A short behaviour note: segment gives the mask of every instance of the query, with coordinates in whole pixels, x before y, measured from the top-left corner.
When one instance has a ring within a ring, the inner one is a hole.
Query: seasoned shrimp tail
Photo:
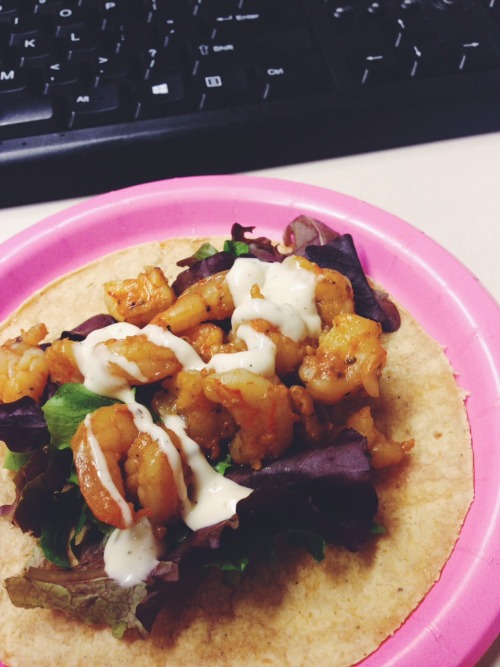
[[[36,324],[27,331],[22,331],[18,337],[6,341],[0,348],[0,402],[7,403],[13,402],[24,396],[28,396],[39,402],[45,388],[49,373],[45,356],[43,351],[39,346],[40,342],[45,338],[48,332],[45,324]]]
[[[198,282],[183,292],[171,307],[153,318],[152,323],[178,334],[202,323],[213,320],[222,320],[230,317],[234,310],[234,302],[226,278],[227,272],[225,271],[213,275]]]
[[[288,450],[293,438],[293,427],[296,419],[287,387],[282,384],[243,369],[208,375],[203,384],[204,392],[208,399],[225,407],[234,418],[239,428],[229,447],[230,455],[235,462],[241,464],[249,464],[256,469],[260,469],[264,460],[279,458]]]
[[[147,324],[154,316],[170,307],[174,302],[176,297],[163,272],[159,267],[149,266],[134,279],[115,280],[104,283],[105,301],[109,313],[118,321],[124,321],[141,327]]]

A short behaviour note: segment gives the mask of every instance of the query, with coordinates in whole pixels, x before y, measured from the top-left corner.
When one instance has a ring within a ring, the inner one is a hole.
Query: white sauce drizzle
[[[176,415],[168,415],[163,418],[166,427],[176,433],[180,441],[184,460],[191,469],[193,476],[193,481],[191,497],[181,502],[181,516],[186,525],[193,530],[197,530],[230,518],[236,512],[236,503],[251,494],[252,489],[240,485],[225,477],[213,469],[206,459],[198,444],[187,435],[185,424],[182,418]]]
[[[110,362],[120,366],[130,375],[140,381],[144,379],[137,365],[121,356],[111,353],[103,343],[110,339],[122,339],[140,333],[140,329],[134,325],[121,322],[91,332],[84,341],[75,344],[73,348],[76,363],[84,378],[84,386],[91,391],[102,396],[116,398],[125,402],[133,397],[133,393],[125,379],[110,374],[109,367]]]
[[[154,423],[152,416],[148,410],[142,405],[134,401],[128,404],[129,410],[133,416],[134,423],[139,431],[147,433],[158,445],[162,452],[167,456],[170,467],[173,473],[174,479],[177,489],[177,494],[181,501],[187,499],[187,490],[183,474],[182,461],[178,451],[173,444],[169,436],[161,427]]]
[[[160,347],[165,347],[171,349],[174,353],[177,360],[181,363],[183,367],[192,370],[201,370],[206,365],[201,358],[190,344],[185,340],[175,335],[171,332],[156,325],[149,324],[139,331],[140,333],[146,335],[151,342]]]
[[[207,368],[219,373],[241,368],[249,370],[253,372],[267,377],[273,375],[275,370],[276,345],[265,335],[258,332],[249,325],[245,324],[239,327],[238,332],[238,337],[244,341],[248,350],[234,353],[221,353],[214,355],[207,365]]]
[[[170,348],[184,368],[200,370],[206,368],[221,372],[241,367],[265,376],[274,374],[276,347],[268,337],[254,330],[248,323],[257,318],[265,319],[295,341],[303,340],[307,336],[319,336],[321,323],[314,301],[316,274],[302,268],[292,257],[281,263],[265,263],[253,258],[238,258],[226,276],[235,305],[232,323],[238,337],[245,342],[248,351],[214,355],[207,365],[185,340],[155,325],[148,325],[142,329],[128,323],[117,323],[93,332],[83,341],[74,345],[75,359],[87,388],[100,395],[120,399],[128,405],[138,429],[149,434],[167,456],[174,475],[180,501],[182,519],[193,531],[230,518],[235,512],[237,502],[250,494],[252,490],[237,484],[218,473],[211,467],[197,443],[188,436],[182,418],[175,415],[166,416],[163,423],[179,437],[183,458],[192,471],[192,497],[189,498],[183,474],[181,456],[164,430],[154,423],[149,411],[134,400],[134,393],[125,380],[111,375],[109,368],[110,362],[119,366],[139,381],[145,381],[137,364],[110,352],[102,343],[112,338],[119,339],[141,334],[158,346]],[[121,509],[127,529],[113,531],[105,547],[105,568],[108,575],[125,587],[145,580],[157,563],[158,547],[148,520],[144,518],[134,524],[130,508],[112,481],[104,455],[91,430],[89,414],[86,420],[92,452],[101,481]],[[251,299],[250,289],[257,284],[263,299]]]
[[[118,582],[122,587],[130,587],[145,581],[149,575],[159,562],[158,557],[160,546],[154,537],[151,525],[146,516],[142,518],[126,530],[115,530],[109,537],[104,550],[104,562],[107,575]]]

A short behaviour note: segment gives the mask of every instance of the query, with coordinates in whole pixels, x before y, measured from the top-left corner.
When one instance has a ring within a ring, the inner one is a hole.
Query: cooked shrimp
[[[295,429],[298,431],[301,442],[307,445],[318,446],[319,444],[328,442],[330,438],[338,432],[338,429],[329,418],[324,418],[317,410],[323,406],[316,405],[307,390],[302,385],[294,385],[290,387],[290,395],[294,411],[300,420]]]
[[[176,373],[183,367],[169,347],[157,345],[144,334],[139,334],[120,339],[111,338],[96,345],[95,350],[97,354],[104,351],[103,358],[107,361],[110,375],[124,380],[132,386],[151,383]],[[54,342],[46,351],[47,362],[52,380],[59,383],[82,382],[84,378],[78,367],[75,355],[75,346],[79,344],[66,338]]]
[[[206,397],[203,390],[206,373],[194,370],[183,370],[170,380],[164,384],[167,390],[156,395],[153,402],[153,409],[162,417],[167,414],[178,414],[184,418],[188,435],[197,443],[212,460],[217,460],[221,453],[221,444],[233,437],[237,429],[234,419],[228,411],[218,403],[214,403]]]
[[[126,488],[138,501],[153,525],[164,525],[178,518],[180,510],[180,503],[174,476],[166,455],[148,433],[141,432],[135,439],[128,452],[124,467],[126,475]]]
[[[207,322],[198,325],[183,332],[182,336],[198,353],[205,363],[209,361],[213,355],[221,350],[224,343],[225,334],[221,328],[211,322]]]
[[[72,383],[80,383],[84,380],[83,376],[78,367],[74,354],[74,350],[75,342],[67,338],[55,340],[45,351],[45,357],[51,379],[59,384]]]
[[[121,529],[129,528],[129,518],[135,519],[140,513],[144,513],[154,521],[165,523],[178,516],[179,503],[171,469],[166,455],[148,433],[140,432],[135,425],[133,415],[126,404],[113,404],[99,409],[87,417],[79,426],[71,442],[75,465],[82,493],[89,507],[96,518],[103,522]],[[134,503],[136,496],[143,509],[136,513]],[[101,452],[107,469],[98,461]],[[125,482],[122,473],[122,464],[127,474]],[[129,493],[128,497],[125,491],[125,487]]]
[[[163,272],[159,267],[153,267],[149,266],[134,279],[116,280],[104,282],[105,302],[109,312],[116,320],[128,322],[140,327],[146,325],[154,316],[170,307],[175,301],[176,297]]]
[[[103,522],[122,529],[128,527],[124,509],[110,489],[111,485],[115,487],[133,515],[134,509],[132,503],[125,500],[125,490],[120,465],[126,458],[129,450],[139,433],[131,413],[126,405],[121,404],[99,408],[80,424],[71,441],[71,446],[74,456],[74,461],[82,494],[95,517]],[[104,475],[93,454],[94,446],[101,451],[108,468],[111,484],[106,485],[103,481]]]
[[[299,370],[299,375],[313,399],[328,404],[334,404],[341,400],[344,396],[360,392],[376,398],[379,394],[378,378],[386,360],[386,352],[381,343],[381,328],[380,324],[354,314],[341,314],[334,318],[332,328],[320,336],[319,345],[315,353],[306,356]]]
[[[234,302],[226,280],[227,270],[201,280],[183,292],[172,306],[152,319],[152,323],[168,329],[175,334],[181,333],[204,322],[214,320],[222,320],[230,317],[234,309]]]
[[[323,324],[329,327],[336,315],[343,313],[354,313],[354,298],[352,286],[350,281],[347,277],[335,270],[326,268],[321,268],[316,264],[302,257],[297,257],[296,260],[299,266],[316,274],[317,278],[315,292],[315,301],[317,309]]]
[[[101,344],[106,347],[109,354],[109,361],[110,373],[116,377],[122,377],[132,385],[148,384],[175,374],[182,369],[182,365],[177,359],[173,351],[168,347],[157,345],[144,334],[139,334],[135,336],[129,336],[123,339],[110,339]]]
[[[371,414],[370,408],[367,406],[362,408],[348,418],[346,425],[367,438],[368,446],[371,456],[371,462],[374,468],[380,468],[400,463],[404,457],[414,447],[414,439],[398,442],[390,439],[383,435],[375,426],[373,418]]]
[[[236,463],[249,464],[255,469],[260,469],[264,460],[278,458],[284,454],[292,442],[294,424],[297,418],[293,413],[288,389],[284,385],[243,369],[207,375],[203,383],[203,390],[208,399],[225,407],[234,418],[239,428],[229,447],[229,453]]]
[[[41,399],[48,377],[48,369],[44,353],[39,344],[46,336],[48,332],[45,324],[36,324],[27,331],[22,331],[18,337],[6,341],[0,348],[0,402],[6,403],[13,402],[24,396],[28,396],[37,401]]]
[[[281,377],[292,373],[298,369],[306,354],[311,352],[311,346],[314,342],[308,338],[301,341],[295,341],[284,334],[275,326],[263,319],[251,320],[250,326],[258,332],[264,334],[274,343],[276,350],[275,365],[276,373]]]

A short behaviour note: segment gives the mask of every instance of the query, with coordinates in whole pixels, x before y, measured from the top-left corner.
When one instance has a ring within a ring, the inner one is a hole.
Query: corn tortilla
[[[381,398],[372,406],[377,425],[386,435],[400,440],[415,438],[415,446],[407,460],[396,468],[377,472],[376,485],[380,504],[379,519],[388,531],[357,554],[329,546],[325,560],[317,564],[309,554],[291,550],[286,560],[263,564],[247,573],[238,586],[230,586],[211,573],[201,582],[176,585],[171,599],[159,616],[149,639],[114,639],[109,628],[88,626],[51,610],[14,608],[4,588],[0,586],[0,658],[10,667],[102,665],[164,666],[239,666],[262,665],[347,667],[361,661],[396,631],[433,586],[452,551],[473,496],[472,451],[463,390],[459,388],[443,350],[402,307],[402,326],[397,332],[384,335],[389,357],[381,379]],[[197,238],[147,244],[111,254],[60,279],[32,297],[0,327],[1,342],[40,321],[48,326],[51,339],[97,312],[103,312],[102,282],[134,276],[146,265],[161,266],[170,279],[178,272],[175,260],[189,255],[207,239],[217,245],[218,239]],[[19,574],[32,552],[34,540],[6,521],[0,521],[0,580]],[[14,494],[8,471],[0,470],[0,505],[11,502]],[[0,459],[6,450],[1,442]]]

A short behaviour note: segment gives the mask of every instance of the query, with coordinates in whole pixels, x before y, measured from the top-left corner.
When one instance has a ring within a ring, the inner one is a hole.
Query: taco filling
[[[437,567],[402,606],[402,616],[390,614],[359,648],[327,664],[349,664],[362,658],[400,624],[433,582],[449,554],[470,501],[471,483],[469,440],[462,396],[449,369],[408,315],[366,278],[350,235],[340,235],[317,221],[302,215],[287,227],[281,247],[237,224],[224,244],[209,241],[164,268],[145,262],[138,274],[101,279],[106,314],[82,308],[82,324],[54,332],[53,326],[68,320],[56,310],[43,320],[43,293],[37,297],[42,317],[0,347],[0,439],[6,443],[5,466],[13,477],[15,493],[0,511],[36,550],[24,572],[4,577],[9,604],[20,609],[50,608],[87,624],[111,626],[115,637],[154,634],[178,595],[198,610],[187,626],[207,623],[203,600],[216,585],[238,596],[261,569],[287,568],[299,558],[312,558],[305,570],[317,568],[324,588],[332,555],[345,571],[366,570],[351,588],[351,597],[371,596],[389,572],[377,573],[377,559],[406,559],[402,546],[411,529],[401,517],[422,501],[441,504],[450,492],[453,518]],[[459,420],[457,450],[461,461],[448,463],[457,485],[439,497],[442,456],[439,440],[449,444],[440,419],[428,429],[434,415],[421,412],[442,395],[448,396],[440,408]],[[28,304],[4,329],[34,317]],[[436,393],[424,380],[428,376],[446,385]],[[430,372],[423,370],[420,355],[429,355]],[[431,439],[437,457],[432,461],[425,439]],[[329,586],[347,594],[335,575]],[[101,261],[103,274],[114,263]],[[62,283],[54,285],[55,294],[64,292]],[[325,591],[316,594],[321,609]],[[234,576],[244,579],[235,587]],[[210,583],[218,571],[218,584]]]

